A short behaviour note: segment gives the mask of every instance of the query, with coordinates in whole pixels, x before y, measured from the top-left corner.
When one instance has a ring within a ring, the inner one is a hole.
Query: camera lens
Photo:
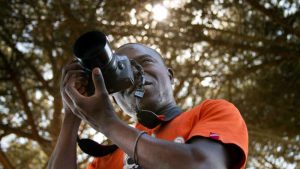
[[[99,31],[91,31],[86,33],[85,33],[78,38],[73,46],[73,52],[76,57],[81,59],[82,65],[86,68],[91,70],[96,67],[100,68],[102,72],[107,91],[111,94],[120,91],[124,90],[130,87],[134,84],[134,75],[131,69],[131,65],[129,60],[127,56],[120,56],[113,54],[108,41],[105,34]],[[94,87],[91,75],[88,79],[88,84],[86,88],[89,96],[94,93]]]
[[[85,67],[92,69],[95,67],[99,67],[102,68],[108,64],[112,59],[112,57],[113,57],[111,48],[110,48],[105,34],[101,32],[97,31],[90,31],[80,36],[75,43],[73,47],[73,52],[75,56],[81,59]]]

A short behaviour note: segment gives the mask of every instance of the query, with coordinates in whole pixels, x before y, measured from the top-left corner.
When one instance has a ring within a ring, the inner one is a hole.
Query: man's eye
[[[150,59],[145,59],[141,62],[146,63],[154,62]]]

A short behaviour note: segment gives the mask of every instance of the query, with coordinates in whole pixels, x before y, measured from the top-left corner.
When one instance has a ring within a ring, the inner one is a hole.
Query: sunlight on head
[[[152,10],[151,10],[153,14],[153,18],[158,21],[161,21],[167,18],[168,14],[168,11],[166,7],[160,4],[157,4],[153,6]]]

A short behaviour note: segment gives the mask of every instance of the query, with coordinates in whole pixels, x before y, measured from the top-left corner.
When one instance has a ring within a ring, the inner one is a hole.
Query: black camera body
[[[100,68],[105,82],[106,88],[109,94],[115,93],[126,89],[134,85],[134,75],[132,70],[130,61],[127,56],[119,56],[113,53],[109,45],[107,38],[105,34],[99,31],[91,31],[85,33],[79,37],[76,41],[73,46],[73,52],[75,56],[81,60],[83,66],[88,70],[93,70],[93,68],[98,67]],[[92,95],[94,92],[94,87],[91,74],[88,81],[87,90],[88,95]]]

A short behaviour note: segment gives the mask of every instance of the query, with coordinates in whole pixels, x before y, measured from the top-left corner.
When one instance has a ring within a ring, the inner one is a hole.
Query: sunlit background
[[[0,34],[0,132],[0,169],[5,167],[16,168],[44,168],[58,136],[63,114],[59,91],[61,68],[72,55],[71,47],[76,37],[88,30],[97,29],[106,33],[113,49],[125,43],[138,42],[152,47],[162,54],[168,66],[172,67],[175,72],[174,96],[181,107],[186,110],[206,99],[224,98],[234,103],[240,110],[248,125],[250,140],[250,150],[247,168],[265,168],[270,169],[281,168],[296,169],[300,168],[300,116],[300,93],[299,88],[300,82],[300,39],[300,0],[245,0],[233,1],[215,0],[211,1],[191,0],[120,1],[116,0],[102,1],[75,1],[69,2],[36,0],[38,1],[18,1],[0,2],[1,19]],[[92,129],[86,124],[82,124],[79,133],[80,137],[88,137],[103,143],[109,142],[104,136]],[[92,159],[78,150],[78,168],[84,168]],[[133,121],[116,107],[119,117],[133,125]]]

